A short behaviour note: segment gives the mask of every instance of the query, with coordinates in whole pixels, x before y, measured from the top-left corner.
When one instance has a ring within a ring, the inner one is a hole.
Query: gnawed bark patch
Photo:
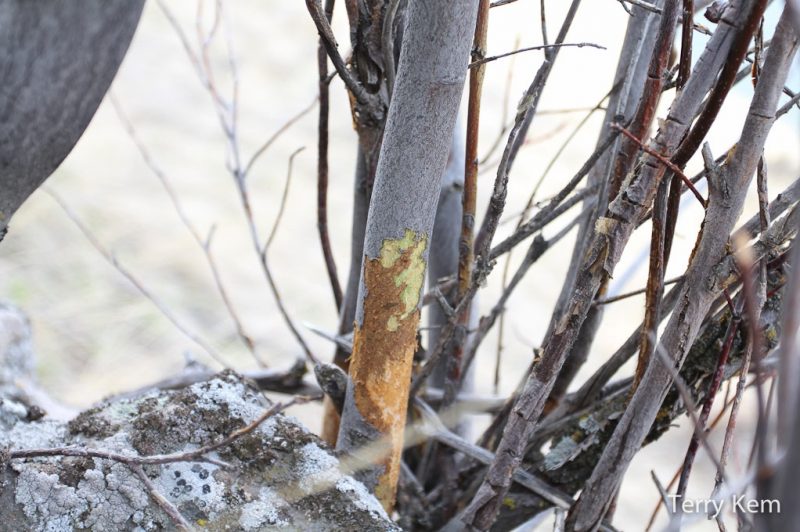
[[[420,316],[419,299],[425,276],[426,262],[424,258],[428,237],[407,229],[402,238],[384,240],[377,258],[364,257],[363,281],[365,290],[363,322],[356,325],[354,332],[354,353],[350,367],[350,375],[354,383],[353,400],[364,421],[389,440],[391,450],[380,465],[383,469],[375,480],[374,492],[387,510],[393,507],[401,452],[413,357],[416,347],[416,331]]]

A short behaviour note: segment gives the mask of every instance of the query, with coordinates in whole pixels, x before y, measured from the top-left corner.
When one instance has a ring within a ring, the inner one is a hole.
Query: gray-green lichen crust
[[[338,461],[320,441],[291,417],[278,414],[210,457],[230,464],[229,469],[205,462],[183,462],[145,466],[145,472],[158,492],[178,508],[187,521],[199,530],[397,530],[374,497],[358,482],[340,472]],[[28,422],[21,418],[0,435],[0,450],[73,446],[142,455],[184,452],[215,442],[256,419],[270,404],[235,373],[226,372],[211,380],[177,391],[158,391],[134,400],[114,401],[88,411],[66,424],[52,421]],[[0,511],[3,515],[1,530],[70,531],[150,531],[175,530],[175,525],[153,501],[142,484],[126,465],[107,460],[78,457],[54,457],[1,462]],[[7,419],[13,419],[14,405],[9,398],[0,401]]]

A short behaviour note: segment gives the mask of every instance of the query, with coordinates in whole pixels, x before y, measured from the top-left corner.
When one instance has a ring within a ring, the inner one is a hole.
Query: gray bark
[[[651,156],[646,155],[638,172],[628,176],[620,193],[610,204],[604,217],[599,219],[586,253],[577,272],[573,297],[558,324],[545,340],[541,358],[526,381],[522,391],[513,408],[496,453],[496,460],[490,468],[483,483],[462,516],[463,523],[470,524],[479,519],[483,528],[499,506],[503,495],[508,490],[510,474],[519,464],[530,435],[542,412],[556,378],[586,318],[587,313],[600,286],[613,272],[630,237],[652,202],[658,184],[666,172],[661,163]],[[688,130],[706,94],[713,85],[737,33],[736,21],[753,6],[735,2],[726,10],[724,22],[720,24],[697,63],[693,73],[683,91],[677,97],[651,145],[658,153],[673,153]]]
[[[0,239],[5,232],[10,219],[24,201],[57,168],[73,147],[89,123],[109,86],[126,52],[139,20],[144,0],[89,0],[78,2],[7,0],[0,3],[0,66],[3,88],[0,92]]]
[[[471,41],[477,10],[477,0],[459,0],[454,2],[420,1],[409,4],[397,75],[379,158],[367,224],[364,247],[364,258],[377,259],[385,240],[402,239],[407,230],[430,243],[442,176],[446,165],[467,69]],[[375,437],[358,410],[353,398],[353,385],[348,388],[337,447],[351,451]],[[361,326],[364,320],[364,301],[369,295],[364,287],[363,270],[355,321]],[[429,251],[426,245],[421,259],[426,263]],[[417,293],[417,307],[422,296]]]
[[[602,129],[597,144],[598,148],[610,132],[609,125],[615,122],[626,123],[635,114],[646,80],[650,57],[657,37],[656,24],[658,19],[656,14],[638,6],[633,6],[614,79],[615,89],[609,98]],[[577,269],[589,243],[597,218],[605,212],[608,204],[608,194],[605,186],[609,181],[615,159],[622,139],[618,137],[610,149],[603,154],[588,176],[588,185],[601,185],[596,196],[597,202],[592,214],[580,224],[568,272],[555,306],[546,336],[548,336],[560,318],[564,307],[572,296]],[[591,309],[575,343],[566,359],[552,392],[554,397],[561,397],[587,358],[598,326],[602,320],[603,306],[597,306]],[[665,0],[658,0],[652,4],[662,8]],[[593,198],[583,203],[587,205]]]
[[[716,177],[711,175],[709,203],[700,240],[686,275],[681,294],[657,349],[668,355],[677,368],[681,366],[707,312],[724,287],[721,283],[710,282],[726,252],[726,240],[719,237],[730,233],[742,210],[745,196],[770,129],[774,121],[779,96],[798,46],[798,39],[790,25],[789,14],[785,10],[773,37],[736,152]],[[661,359],[654,356],[600,460],[571,513],[568,522],[577,530],[591,530],[599,523],[631,460],[640,447],[672,382],[672,375]]]
[[[435,289],[441,279],[447,278],[457,281],[459,254],[459,240],[462,216],[462,202],[465,164],[464,157],[465,149],[463,139],[463,130],[458,126],[454,134],[447,165],[442,180],[430,248],[431,247],[428,274],[428,290]],[[436,300],[429,308],[428,325],[428,343],[429,349],[437,345],[441,330],[451,318]],[[430,377],[430,384],[443,390],[447,369],[447,360],[442,360]],[[452,308],[455,304],[456,288],[454,284],[451,290],[445,291],[443,295]]]

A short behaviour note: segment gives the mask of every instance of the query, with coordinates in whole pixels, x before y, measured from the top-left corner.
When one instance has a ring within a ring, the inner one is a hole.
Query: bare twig
[[[331,246],[328,228],[327,203],[327,196],[329,176],[328,153],[329,131],[329,84],[325,82],[328,74],[328,58],[324,43],[320,36],[317,55],[319,80],[319,102],[317,168],[317,228],[324,260],[333,295],[337,313],[342,305],[343,295]],[[334,0],[325,0],[325,18],[330,22],[333,12]]]
[[[102,255],[104,259],[122,275],[147,299],[183,334],[190,340],[199,346],[215,361],[225,368],[229,367],[214,347],[207,341],[188,327],[153,293],[142,284],[134,274],[119,262],[115,255],[104,246],[65,201],[55,191],[48,187],[43,187],[44,191],[50,196],[63,211],[70,220],[79,230],[93,247]]]
[[[720,475],[725,479],[725,474],[709,441],[703,426],[697,414],[697,406],[686,383],[675,368],[671,359],[665,352],[662,345],[659,344],[653,352],[657,355],[662,366],[672,375],[673,383],[686,407],[687,412],[692,420],[694,430],[693,434],[697,437]]]
[[[309,360],[316,363],[316,359],[291,318],[282,300],[267,260],[266,249],[262,247],[250,200],[246,179],[249,171],[254,163],[281,134],[304,114],[310,110],[311,106],[291,119],[268,139],[255,153],[247,163],[243,164],[239,143],[237,115],[238,109],[238,72],[230,38],[227,43],[228,57],[228,66],[233,82],[230,103],[223,99],[215,83],[208,54],[210,38],[199,34],[201,60],[195,53],[180,25],[165,5],[159,0],[159,5],[174,28],[198,72],[199,77],[212,97],[215,109],[228,146],[229,158],[228,168],[234,181],[245,216],[253,247],[259,258],[259,264],[278,307],[281,316]]]
[[[194,240],[202,250],[218,292],[236,329],[237,334],[261,367],[266,367],[266,363],[259,355],[252,337],[247,333],[222,280],[220,271],[215,258],[210,249],[214,231],[213,226],[209,231],[208,235],[203,238],[184,210],[182,203],[168,176],[157,163],[139,136],[133,124],[125,113],[121,105],[113,93],[109,93],[110,100],[126,132],[138,150],[142,158],[147,166],[163,186],[179,218]]]
[[[521,48],[508,52],[475,60],[469,65],[469,68],[473,68],[493,61],[520,53],[537,50],[545,50],[554,48],[569,47],[575,47],[579,48],[588,47],[606,50],[606,47],[595,43],[583,42],[578,43],[567,43],[547,44]]]
[[[137,464],[128,464],[129,469],[138,477],[145,487],[153,501],[166,513],[176,526],[177,529],[183,531],[193,531],[194,529],[189,522],[185,519],[176,506],[160,493],[156,487],[144,471],[141,465]]]
[[[536,112],[543,88],[549,78],[554,63],[558,56],[559,48],[546,48],[545,59],[525,92],[517,110],[514,124],[509,132],[508,139],[498,168],[490,202],[484,219],[475,239],[475,254],[485,267],[492,241],[505,205],[509,175],[514,162]],[[563,43],[580,4],[580,0],[573,0],[554,44]]]
[[[287,204],[289,190],[291,182],[294,158],[306,148],[301,146],[291,153],[288,160],[286,178],[284,187],[278,212],[274,221],[273,226],[268,237],[263,249],[263,254],[267,253],[277,233]]]
[[[669,503],[669,496],[666,490],[661,483],[656,475],[655,471],[651,470],[651,477],[659,493],[662,502],[664,507],[667,511],[671,518],[672,515],[672,509]]]
[[[596,299],[593,305],[604,305],[609,304],[645,293],[646,288],[643,288],[614,296]],[[683,280],[683,275],[681,275],[664,281],[664,285],[667,286]]]
[[[635,143],[644,151],[658,160],[662,164],[668,168],[676,175],[680,177],[684,184],[694,195],[704,208],[707,206],[707,201],[696,188],[692,182],[683,172],[678,166],[661,154],[651,148],[645,144],[624,127],[615,123],[610,126],[611,128],[619,131],[624,135]]]
[[[242,174],[245,177],[249,176],[254,165],[260,158],[274,143],[278,139],[292,126],[312,110],[317,103],[319,97],[315,97],[313,101],[307,106],[302,109],[292,116],[271,135],[261,145],[252,155],[244,167]]]
[[[353,76],[339,52],[336,40],[325,13],[323,10],[319,0],[306,0],[306,5],[310,15],[316,26],[322,42],[337,72],[344,83],[353,96],[363,104],[368,105],[372,104],[374,98],[357,79]]]
[[[578,171],[554,197],[538,212],[528,221],[521,225],[514,233],[492,248],[488,258],[493,259],[505,253],[532,234],[541,229],[541,225],[546,220],[562,205],[569,194],[586,176],[602,155],[613,143],[616,137],[616,133],[611,133],[597,148]],[[597,187],[586,187],[585,191],[595,191]]]
[[[680,90],[684,86],[691,72],[692,47],[694,6],[694,0],[683,0],[682,24],[681,43],[679,64],[677,82],[677,86]]]
[[[275,403],[266,410],[252,422],[234,431],[216,443],[208,444],[194,450],[175,453],[140,456],[126,454],[110,451],[77,447],[40,448],[11,450],[7,452],[10,459],[25,459],[41,457],[68,456],[104,459],[114,461],[128,465],[159,465],[177,462],[183,462],[202,461],[212,463],[221,467],[230,467],[227,463],[207,455],[222,448],[230,445],[240,438],[254,431],[266,420],[292,406],[308,402],[315,398],[306,396],[296,396],[288,401],[281,403]]]
[[[725,367],[730,356],[734,340],[738,330],[740,322],[738,314],[733,314],[734,309],[730,309],[732,313],[729,323],[725,341],[720,352],[715,370],[707,390],[698,421],[698,431],[706,432],[706,426],[714,400],[721,384]],[[685,495],[693,463],[699,444],[699,437],[697,431],[692,436],[682,465],[677,492],[678,498],[683,498]],[[723,467],[720,462],[720,471]]]

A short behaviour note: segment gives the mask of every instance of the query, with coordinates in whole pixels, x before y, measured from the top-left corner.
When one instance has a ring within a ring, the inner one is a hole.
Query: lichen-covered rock
[[[222,531],[289,530],[399,530],[361,483],[340,472],[338,460],[325,448],[323,443],[293,418],[278,413],[255,429],[209,456],[217,461],[228,463],[228,467],[201,461],[146,465],[143,469],[158,492],[175,506],[189,523],[199,530]],[[176,391],[157,391],[136,399],[115,400],[83,413],[68,423],[48,420],[28,421],[24,409],[6,397],[0,405],[4,427],[0,434],[0,449],[25,449],[76,446],[138,456],[187,452],[214,443],[258,418],[270,403],[235,373],[225,372],[210,380]],[[126,464],[104,459],[63,456],[1,462],[2,482],[0,486],[0,530],[73,531],[146,531],[175,530],[175,524],[155,502],[141,481]]]

